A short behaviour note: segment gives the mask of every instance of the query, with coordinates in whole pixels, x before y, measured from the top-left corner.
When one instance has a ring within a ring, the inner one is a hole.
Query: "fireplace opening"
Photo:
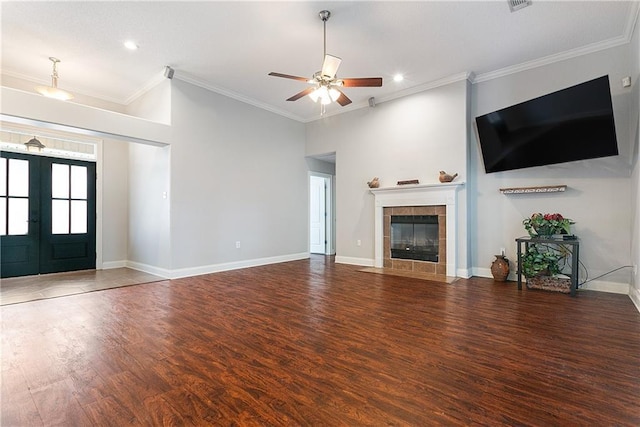
[[[391,215],[391,237],[390,242],[391,254],[391,258],[424,261],[438,262],[439,244],[439,238],[438,215]]]

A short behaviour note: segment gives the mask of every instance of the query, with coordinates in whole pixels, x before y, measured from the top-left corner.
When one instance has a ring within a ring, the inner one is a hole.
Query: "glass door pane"
[[[87,233],[87,200],[72,200],[71,203],[71,233],[76,234]]]
[[[9,159],[8,180],[8,195],[15,197],[28,197],[29,193],[29,161],[17,159]]]
[[[62,198],[66,199],[69,198],[69,165],[64,164],[60,164],[54,163],[52,166],[52,198]]]
[[[87,199],[87,168],[83,166],[71,166],[71,199]]]
[[[24,235],[28,234],[28,208],[29,206],[28,199],[24,198],[9,198],[8,215],[9,220],[8,225],[8,235]]]
[[[69,215],[70,211],[69,206],[69,200],[52,200],[52,234],[69,234]]]
[[[0,158],[0,196],[6,196],[7,194],[7,159],[5,158]]]
[[[0,235],[4,236],[7,232],[7,219],[6,215],[7,203],[7,198],[5,197],[0,197]]]

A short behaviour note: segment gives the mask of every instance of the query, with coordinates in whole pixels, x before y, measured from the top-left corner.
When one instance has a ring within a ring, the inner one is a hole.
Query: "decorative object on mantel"
[[[492,263],[491,268],[491,272],[493,276],[495,281],[505,282],[508,276],[510,268],[508,260],[503,253],[499,255],[495,255],[496,259]]]
[[[499,191],[503,194],[525,194],[546,193],[550,193],[565,192],[567,187],[566,185],[554,185],[552,186],[526,187],[502,188]]]
[[[442,183],[452,182],[458,175],[458,173],[453,174],[453,175],[448,174],[444,171],[440,171],[439,174],[439,181]]]
[[[570,226],[576,222],[568,218],[564,218],[561,214],[557,213],[551,214],[533,213],[530,218],[523,220],[524,227],[532,238],[539,237],[547,237],[559,234],[570,234]]]
[[[371,181],[367,182],[369,188],[379,188],[380,182],[379,184],[379,179],[378,177],[374,177]]]
[[[400,185],[398,186],[404,185],[419,184],[419,180],[418,179],[414,179],[412,180],[407,180],[399,181],[398,180],[397,185]]]

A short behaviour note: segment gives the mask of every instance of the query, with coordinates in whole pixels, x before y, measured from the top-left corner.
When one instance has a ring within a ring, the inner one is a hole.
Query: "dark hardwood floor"
[[[576,297],[540,291],[517,291],[514,283],[500,283],[485,279],[459,280],[452,284],[361,272],[355,266],[333,265],[327,257],[312,259],[5,306],[1,309],[2,353],[1,426],[61,425],[70,426],[183,425],[428,426],[432,425],[545,426],[640,426],[640,316],[628,296],[584,291]]]

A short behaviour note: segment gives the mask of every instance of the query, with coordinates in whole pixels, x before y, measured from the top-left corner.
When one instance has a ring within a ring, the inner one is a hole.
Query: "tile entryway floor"
[[[164,278],[128,268],[118,268],[106,270],[90,270],[11,278],[0,280],[0,305],[5,305],[78,294],[100,290],[164,280]]]

